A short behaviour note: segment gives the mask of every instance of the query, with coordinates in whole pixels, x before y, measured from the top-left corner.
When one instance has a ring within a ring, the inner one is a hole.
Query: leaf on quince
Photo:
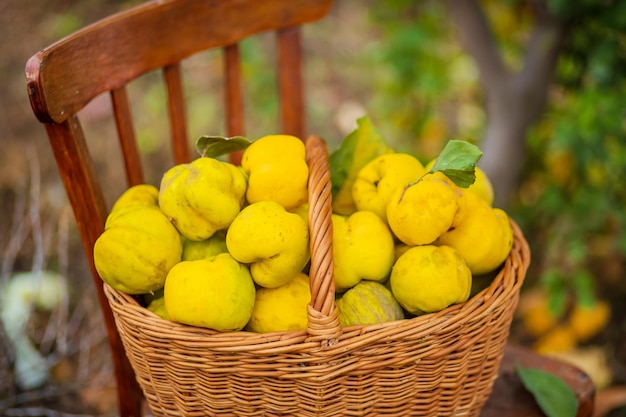
[[[356,210],[351,192],[352,186],[360,169],[376,157],[383,154],[393,152],[376,129],[368,115],[357,119],[357,127],[343,139],[339,148],[332,153],[329,158],[329,167],[331,175],[331,179],[333,202],[333,211],[342,214],[350,214]]]
[[[519,363],[515,363],[515,369],[521,380],[524,386],[533,396],[540,407],[547,417],[573,417],[577,414],[578,402],[575,393],[562,379],[551,373],[538,369],[522,367]]]
[[[475,169],[477,161],[482,157],[483,153],[477,146],[465,141],[457,140],[450,140],[443,149],[433,166],[430,172],[442,172],[457,185],[465,189],[476,181]]]
[[[203,157],[210,157],[215,158],[234,152],[246,149],[252,142],[247,138],[240,136],[227,137],[203,135],[198,138],[196,142],[196,151]]]

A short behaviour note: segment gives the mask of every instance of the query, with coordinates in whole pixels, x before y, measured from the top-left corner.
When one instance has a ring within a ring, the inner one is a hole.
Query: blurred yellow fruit
[[[551,178],[554,182],[556,184],[560,186],[565,186],[572,177],[572,175],[575,171],[576,160],[574,154],[568,149],[554,149],[545,153],[545,163]]]
[[[237,261],[227,253],[222,253],[211,258],[192,261],[183,261],[174,266],[169,273],[165,282],[164,295],[165,308],[170,320],[190,325],[209,328],[218,331],[232,331],[241,330],[246,324],[250,318],[254,304],[256,290],[248,268]]]
[[[248,176],[248,188],[246,194],[247,202],[252,203],[268,200],[276,202],[288,210],[293,209],[307,202],[308,198],[307,184],[308,180],[308,166],[306,161],[304,141],[294,136],[286,135],[268,135],[255,140],[247,147],[242,156],[241,166]]]
[[[228,250],[235,259],[250,266],[250,271],[255,282],[262,287],[271,288],[282,286],[303,270],[310,258],[309,247],[309,233],[307,224],[300,215],[286,211],[279,203],[272,201],[261,201],[245,207],[232,223],[229,228],[226,235],[226,242]]]
[[[159,205],[164,213],[168,216],[182,235],[191,240],[201,241],[211,237],[216,231],[226,229],[239,212],[243,206],[247,184],[245,175],[241,169],[232,164],[207,157],[201,157],[188,164],[179,164],[169,169],[162,177],[159,194]]]
[[[342,292],[356,285],[362,280],[382,281],[388,277],[394,261],[394,240],[391,232],[383,220],[371,211],[358,211],[349,216],[344,216],[336,214],[332,214],[333,236],[333,250],[335,287],[337,292]]]
[[[577,342],[576,337],[572,330],[567,326],[561,325],[557,325],[537,340],[534,346],[535,351],[541,354],[549,354],[567,352],[574,348]]]
[[[579,341],[586,341],[597,335],[601,331],[607,327],[611,314],[611,309],[609,303],[598,299],[592,306],[586,306],[578,304],[574,307],[568,318],[568,324],[574,334]]]
[[[247,330],[259,333],[304,330],[307,324],[307,306],[311,300],[309,281],[309,277],[303,273],[298,273],[295,277],[283,285],[275,288],[258,288],[256,295],[255,302],[251,317],[246,327]]]
[[[465,262],[455,249],[445,246],[424,245],[413,247],[400,256],[394,265],[391,273],[390,282],[393,295],[406,310],[415,315],[439,311],[451,305],[467,301],[470,295],[472,280],[471,273]]]
[[[474,275],[479,275],[491,272],[501,265],[510,252],[513,244],[513,234],[507,215],[503,210],[489,206],[486,202],[473,193],[463,191],[463,197],[465,201],[464,212],[459,221],[454,227],[441,235],[437,240],[437,245],[445,245],[455,248],[464,259]]]
[[[336,303],[338,309],[341,325],[345,327],[356,325],[374,324],[403,319],[404,315],[402,308],[389,289],[387,289],[384,285],[374,281],[362,281],[354,287],[346,291]]]
[[[557,325],[558,321],[551,312],[548,307],[547,302],[543,302],[529,307],[523,314],[521,318],[524,327],[530,335],[536,338],[541,337]]]
[[[452,226],[459,207],[459,200],[462,194],[459,189],[443,179],[437,178],[429,174],[410,186],[396,190],[387,207],[387,219],[390,227],[396,237],[404,243],[411,246],[428,244],[432,243]]]
[[[182,252],[182,245],[180,236],[177,230],[157,206],[149,206],[137,205],[118,208],[107,222],[107,228],[96,240],[93,251],[95,268],[102,280],[117,290],[130,294],[143,294],[152,292],[163,287],[166,276],[170,269],[181,260]]]
[[[420,178],[425,172],[424,168],[420,161],[411,155],[402,153],[389,153],[377,157],[364,166],[358,173],[352,188],[352,194],[357,210],[368,210],[377,214],[382,220],[387,221],[386,208],[392,196],[397,189],[404,187]]]

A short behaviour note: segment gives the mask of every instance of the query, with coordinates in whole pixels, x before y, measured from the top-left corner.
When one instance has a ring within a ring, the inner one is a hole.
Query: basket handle
[[[308,307],[308,316],[307,331],[310,336],[308,340],[321,342],[323,346],[331,346],[342,332],[335,301],[335,292],[332,238],[332,204],[330,174],[328,158],[329,154],[325,141],[316,135],[310,135],[305,142],[307,163],[309,167],[308,191],[309,199],[309,220],[311,261],[309,274],[310,280],[311,301]]]

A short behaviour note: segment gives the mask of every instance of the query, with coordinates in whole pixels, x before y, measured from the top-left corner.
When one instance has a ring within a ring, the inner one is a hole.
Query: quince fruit
[[[384,221],[374,213],[370,211],[358,211],[349,216],[344,216],[337,214],[332,214],[334,274],[336,291],[343,292],[353,287],[362,280],[383,281],[389,276],[394,260],[394,242],[393,235]]]
[[[307,224],[300,215],[286,211],[279,203],[272,201],[262,201],[246,206],[234,220],[228,229],[226,236],[226,244],[229,252],[238,261],[249,265],[252,277],[258,285],[268,288],[275,288],[285,284],[304,269],[310,258],[309,245],[309,233]]]
[[[195,241],[187,239],[183,239],[183,245],[182,260],[185,261],[195,260],[212,257],[220,253],[224,253],[228,252],[226,244],[226,236],[225,231],[220,230],[209,238],[201,241]]]
[[[298,273],[295,277],[283,285],[275,288],[259,288],[256,293],[255,303],[250,320],[246,326],[247,330],[259,333],[267,333],[271,332],[304,330],[307,325],[307,306],[311,300],[309,278],[305,273]]]
[[[150,301],[146,308],[165,320],[170,320],[166,310],[165,309],[165,305],[164,296],[162,295],[155,298]]]
[[[94,245],[94,262],[97,271],[102,280],[117,290],[130,294],[140,294],[149,293],[163,287],[166,276],[170,269],[181,260],[182,252],[181,238],[177,230],[157,206],[138,206],[122,207],[111,213],[112,217],[107,219],[105,231],[99,236]]]
[[[276,202],[289,210],[297,208],[308,201],[308,176],[309,170],[306,160],[304,142],[297,137],[289,135],[268,135],[253,141],[245,150],[242,156],[241,166],[248,176],[248,185],[246,196],[248,202],[253,203],[267,200]]]
[[[474,166],[475,181],[466,189],[477,195],[488,204],[491,206],[494,200],[494,190],[493,185],[486,173],[479,166]],[[437,159],[433,159],[425,167],[425,171],[430,171]]]
[[[474,275],[481,275],[492,271],[502,264],[509,254],[513,244],[513,235],[507,214],[501,209],[492,207],[474,193],[465,191],[462,196],[465,201],[464,212],[459,216],[460,220],[454,227],[441,235],[437,240],[436,244],[449,246],[455,248],[464,259]]]
[[[114,221],[115,217],[124,210],[131,209],[138,206],[147,206],[158,207],[158,188],[150,184],[138,184],[129,188],[120,195],[113,205],[105,223],[105,230],[109,227],[110,223]]]
[[[240,168],[230,163],[207,157],[201,157],[188,164],[179,164],[169,169],[162,177],[159,194],[159,205],[164,213],[169,217],[180,233],[188,239],[199,241],[207,239],[213,235],[216,231],[226,229],[241,209],[244,203],[247,181],[245,174]]]
[[[377,157],[365,165],[358,173],[352,188],[352,195],[357,210],[368,210],[375,213],[386,222],[387,218],[386,209],[391,197],[397,189],[402,188],[416,181],[426,172],[420,161],[412,155],[401,153],[389,153]]]
[[[602,300],[597,300],[590,306],[577,303],[574,307],[568,318],[568,324],[574,334],[579,341],[585,342],[600,333],[607,325],[611,315],[611,309],[610,304]]]
[[[423,245],[413,247],[400,256],[394,265],[390,278],[390,284],[393,295],[408,312],[415,315],[439,311],[451,305],[467,301],[470,295],[472,280],[471,272],[464,260],[456,250],[447,246]]]
[[[428,174],[409,186],[398,188],[394,193],[387,207],[387,218],[389,226],[397,238],[406,244],[411,246],[431,244],[440,236],[452,227],[459,209],[459,201],[462,195],[460,189],[450,182],[435,175]]]
[[[475,182],[468,187],[469,191],[474,193],[482,199],[489,205],[493,205],[494,197],[494,191],[493,186],[490,180],[487,175],[483,170],[476,166],[475,169]]]
[[[339,318],[342,326],[346,327],[356,325],[378,324],[390,321],[399,320],[404,318],[404,311],[391,292],[383,284],[373,281],[362,281],[347,291],[337,300],[336,305],[339,311]]]
[[[256,290],[247,266],[240,263],[227,253],[223,253],[210,258],[191,261],[183,261],[174,266],[169,273],[165,282],[164,295],[165,308],[170,320],[194,326],[204,327],[219,331],[232,331],[241,330],[249,320],[254,304]]]
[[[143,206],[154,206],[158,205],[158,195],[159,191],[158,188],[151,184],[139,184],[130,187],[116,200],[111,210],[114,211],[119,208],[138,205]]]

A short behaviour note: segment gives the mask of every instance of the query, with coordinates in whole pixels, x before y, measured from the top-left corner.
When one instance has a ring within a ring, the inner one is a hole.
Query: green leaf
[[[376,157],[383,154],[392,152],[391,148],[386,144],[368,116],[363,116],[357,120],[357,128],[346,136],[341,143],[339,148],[332,153],[329,158],[329,170],[330,168],[334,211],[341,214],[348,213],[354,210],[354,203],[351,194],[352,185],[360,169]]]
[[[466,188],[475,182],[476,177],[475,172],[475,167],[477,162],[483,155],[482,151],[476,146],[468,142],[459,140],[450,140],[441,152],[430,172],[434,172],[441,171],[453,181],[457,185],[461,187]]]
[[[227,137],[203,135],[198,138],[196,142],[196,151],[203,157],[212,157],[214,158],[234,152],[246,149],[250,145],[251,141],[245,137],[239,136]]]
[[[575,417],[578,407],[578,402],[574,392],[562,379],[551,373],[538,369],[522,367],[518,362],[515,366],[516,371],[525,387],[534,397],[537,403],[544,413],[549,417]]]
[[[577,303],[585,307],[590,308],[596,303],[596,297],[594,285],[595,280],[588,270],[582,269],[575,272],[573,282],[574,288],[576,295]]]

